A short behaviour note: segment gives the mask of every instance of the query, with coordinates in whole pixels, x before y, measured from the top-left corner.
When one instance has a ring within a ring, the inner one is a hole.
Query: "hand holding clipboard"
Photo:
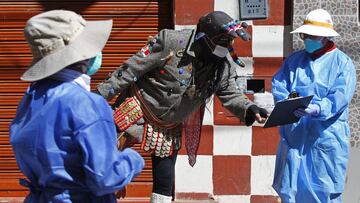
[[[274,108],[266,122],[263,127],[266,128],[282,125],[298,122],[300,118],[295,116],[293,113],[296,109],[301,108],[306,108],[309,104],[311,100],[314,96],[312,95],[310,96],[291,98],[280,101],[276,103]]]

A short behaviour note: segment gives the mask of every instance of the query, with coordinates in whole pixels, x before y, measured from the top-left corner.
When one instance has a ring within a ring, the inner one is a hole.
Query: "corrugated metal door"
[[[18,184],[18,178],[22,176],[17,167],[9,142],[9,138],[8,127],[16,111],[17,105],[28,85],[29,84],[19,80],[20,75],[24,72],[31,60],[31,53],[27,45],[23,36],[23,29],[27,19],[45,10],[62,9],[72,10],[83,15],[87,20],[106,19],[114,19],[114,24],[110,39],[103,52],[103,67],[93,78],[92,83],[93,87],[100,81],[106,77],[108,73],[112,71],[116,68],[125,60],[140,49],[145,43],[148,36],[156,34],[161,28],[173,28],[173,20],[172,1],[168,0],[143,0],[139,1],[135,0],[101,1],[73,1],[69,0],[65,1],[55,1],[50,0],[46,1],[28,1],[18,0],[8,1],[2,0],[0,3],[0,118],[0,197],[24,196],[26,193],[25,189]],[[146,165],[145,169],[140,176],[135,179],[127,188],[127,196],[136,197],[149,196],[151,189],[151,160],[149,156],[141,152],[146,160]]]

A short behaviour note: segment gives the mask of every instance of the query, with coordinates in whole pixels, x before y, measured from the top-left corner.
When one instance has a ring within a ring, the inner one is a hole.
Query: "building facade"
[[[275,156],[279,137],[277,128],[271,128],[265,129],[259,126],[246,127],[221,106],[219,100],[215,97],[207,107],[213,111],[206,111],[202,136],[196,165],[192,168],[188,165],[185,151],[181,151],[177,159],[175,189],[176,197],[180,199],[204,199],[213,198],[216,202],[235,203],[275,203],[280,201],[272,187],[272,179],[274,171]],[[246,64],[246,68],[238,68],[239,79],[259,81],[263,82],[265,91],[271,91],[271,77],[280,67],[284,58],[291,52],[292,44],[291,37],[289,33],[292,27],[292,2],[284,0],[268,0],[268,19],[246,21],[249,25],[248,29],[252,36],[252,40],[248,42],[237,40],[235,44],[236,51]],[[215,10],[224,11],[234,18],[239,19],[240,0],[175,0],[175,29],[194,28],[199,17],[204,13]],[[248,94],[251,99],[254,94]],[[198,7],[192,5],[203,5]]]
[[[129,57],[143,47],[149,35],[153,35],[163,28],[186,29],[194,28],[199,17],[208,12],[216,10],[225,11],[235,19],[239,19],[240,5],[239,0],[176,0],[80,1],[25,1],[0,1],[0,15],[2,20],[0,24],[0,200],[12,197],[23,197],[27,191],[18,184],[18,178],[23,176],[18,170],[8,141],[8,126],[14,116],[17,104],[28,84],[20,81],[19,77],[31,60],[30,51],[21,32],[27,19],[42,11],[62,8],[72,10],[82,14],[87,19],[114,19],[114,26],[109,42],[104,49],[103,66],[100,72],[95,75],[92,81],[92,87]],[[271,186],[274,171],[275,157],[279,135],[277,127],[265,129],[260,126],[246,127],[223,107],[215,96],[209,103],[206,111],[197,161],[194,167],[189,166],[184,146],[177,159],[174,195],[176,199],[212,200],[227,203],[275,203],[280,201]],[[237,39],[235,46],[236,51],[246,64],[245,68],[238,68],[239,81],[247,88],[248,81],[258,82],[266,92],[271,92],[271,77],[280,67],[285,57],[294,50],[300,49],[302,45],[298,37],[289,34],[293,27],[299,26],[307,13],[314,8],[325,8],[334,16],[335,28],[342,36],[335,39],[337,46],[351,56],[356,64],[358,79],[360,74],[359,10],[358,0],[335,1],[307,0],[267,0],[268,10],[267,19],[247,21],[252,39],[249,43]],[[360,165],[360,94],[357,90],[350,108],[351,138],[351,153],[347,184],[344,200],[345,203],[359,202],[360,175],[359,171]],[[151,194],[151,160],[148,154],[141,152],[146,161],[146,167],[142,174],[127,187],[127,197],[145,199]],[[254,99],[254,94],[248,93],[249,98]]]

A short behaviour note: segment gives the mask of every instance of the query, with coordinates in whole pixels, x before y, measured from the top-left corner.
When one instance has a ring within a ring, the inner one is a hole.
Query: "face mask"
[[[315,40],[309,39],[305,39],[304,42],[306,52],[311,53],[312,53],[317,50],[323,47],[323,45],[321,41],[322,40]]]
[[[102,62],[102,52],[99,52],[95,57],[91,58],[89,62],[89,66],[87,71],[86,74],[90,76],[94,74],[100,69]]]
[[[223,47],[218,45],[216,45],[214,50],[212,52],[213,54],[221,58],[227,57],[226,56],[229,52],[228,48]]]
[[[220,58],[224,58],[229,52],[227,48],[224,47],[219,45],[215,45],[203,32],[198,32],[195,37],[195,41],[202,41],[210,50],[214,55]]]

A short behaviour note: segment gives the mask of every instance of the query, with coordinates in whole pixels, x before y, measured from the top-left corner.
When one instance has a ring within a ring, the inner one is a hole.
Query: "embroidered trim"
[[[223,29],[224,27],[227,31],[227,33],[232,32],[230,31],[235,31],[242,28],[241,27],[240,21],[236,20],[234,20],[230,22],[224,25],[223,24]]]
[[[118,108],[117,107],[113,113],[113,116],[116,124],[119,128],[122,131],[126,131],[125,130],[136,122],[141,118],[143,117],[143,113],[141,109],[140,104],[136,97],[134,96],[132,97],[128,97]]]
[[[141,50],[142,57],[146,57],[150,55],[151,54],[150,45],[145,45],[147,46],[144,46]]]

